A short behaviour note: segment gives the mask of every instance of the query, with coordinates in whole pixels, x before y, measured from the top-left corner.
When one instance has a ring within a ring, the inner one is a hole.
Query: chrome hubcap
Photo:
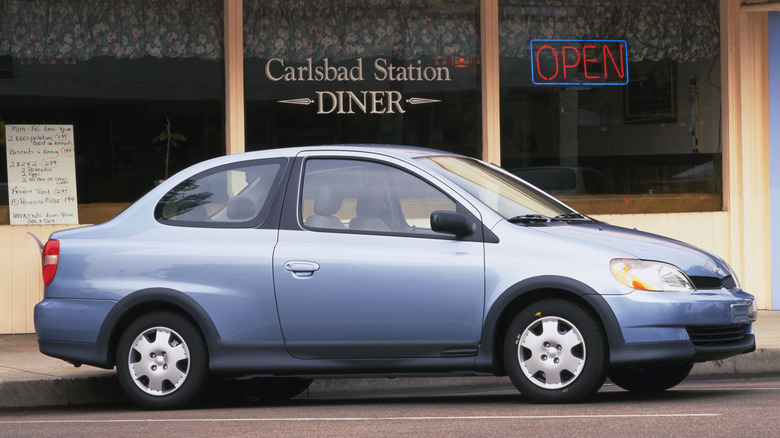
[[[545,317],[537,320],[532,323],[524,330],[519,339],[517,353],[520,366],[526,377],[537,386],[546,389],[557,389],[565,387],[572,383],[581,373],[585,362],[586,350],[584,340],[579,330],[567,320],[557,317]]]
[[[164,327],[154,327],[143,332],[134,340],[128,356],[128,368],[135,384],[145,393],[156,396],[164,396],[177,390],[186,380],[189,370],[189,349],[179,334],[172,330]]]

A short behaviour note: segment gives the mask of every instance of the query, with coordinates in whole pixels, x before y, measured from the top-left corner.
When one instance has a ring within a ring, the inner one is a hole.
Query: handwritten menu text
[[[6,125],[9,209],[11,225],[78,224],[73,131],[73,125]]]

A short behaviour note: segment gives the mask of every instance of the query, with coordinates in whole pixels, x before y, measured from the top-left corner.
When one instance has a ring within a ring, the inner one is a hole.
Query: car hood
[[[595,222],[578,224],[564,223],[553,223],[548,226],[534,227],[540,232],[552,234],[565,238],[569,240],[573,239],[584,245],[595,245],[616,250],[625,254],[619,257],[631,257],[646,260],[665,262],[676,266],[690,276],[705,276],[722,278],[732,273],[731,268],[721,259],[714,255],[689,244],[665,237],[632,229],[623,228],[602,223]],[[585,253],[587,248],[582,248]]]

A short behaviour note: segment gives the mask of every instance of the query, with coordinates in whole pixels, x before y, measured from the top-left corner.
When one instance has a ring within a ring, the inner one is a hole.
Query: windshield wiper
[[[558,215],[551,219],[554,221],[594,221],[593,219],[586,216],[580,213],[574,212]]]
[[[528,223],[549,222],[550,218],[542,215],[536,214],[526,214],[524,215],[520,215],[511,218],[507,220],[512,223]]]

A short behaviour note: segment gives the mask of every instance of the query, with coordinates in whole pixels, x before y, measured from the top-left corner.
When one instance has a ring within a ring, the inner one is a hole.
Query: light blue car
[[[695,362],[721,359],[755,350],[752,326],[757,314],[754,297],[742,291],[733,270],[718,257],[678,241],[611,225],[588,218],[499,168],[468,157],[435,150],[394,146],[327,146],[263,151],[215,158],[175,174],[108,223],[53,233],[43,249],[44,300],[35,307],[35,325],[42,353],[71,362],[116,369],[122,387],[133,401],[150,409],[185,406],[200,393],[208,374],[240,380],[246,389],[266,399],[286,399],[305,391],[313,378],[342,376],[507,375],[526,398],[538,402],[575,402],[596,393],[607,378],[631,391],[662,391],[683,381]]]

